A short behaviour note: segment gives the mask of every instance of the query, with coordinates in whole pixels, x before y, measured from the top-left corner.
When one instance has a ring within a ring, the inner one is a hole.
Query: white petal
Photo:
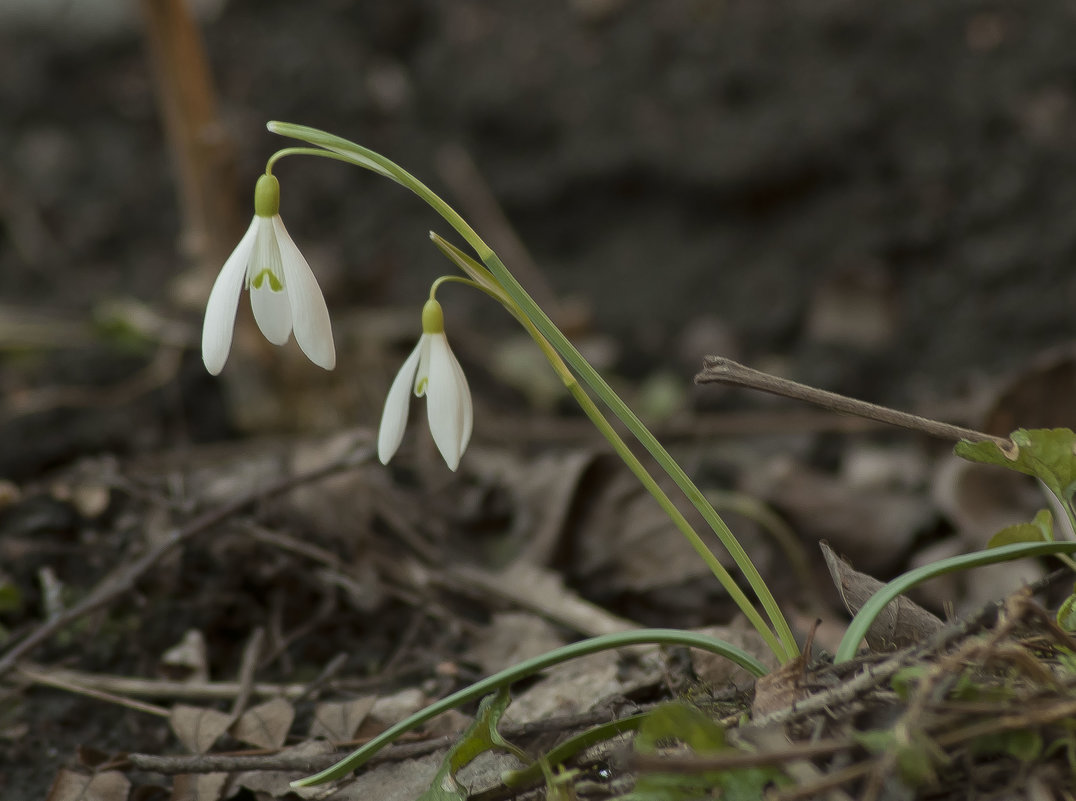
[[[428,418],[434,442],[451,470],[457,470],[466,443],[464,435],[469,439],[471,399],[466,380],[460,381],[462,370],[451,351],[444,333],[430,335],[429,381],[427,390]]]
[[[382,464],[387,464],[396,452],[402,440],[406,425],[412,388],[423,344],[422,339],[401,367],[391,386],[387,396],[379,429],[378,440],[378,455]]]
[[[465,373],[450,349],[449,354],[457,376],[463,413],[463,425],[460,442],[460,456],[465,452],[472,434],[473,422],[473,408],[471,395]]]
[[[266,280],[260,288],[250,287],[250,298],[255,319],[264,336],[272,343],[279,346],[287,343],[291,333],[291,312],[286,291],[271,291]]]
[[[208,299],[203,327],[202,346],[203,361],[209,373],[213,375],[219,374],[225,365],[230,349],[239,294],[242,289],[250,256],[253,249],[257,230],[258,219],[256,216],[247,231],[226,261],[216,279]]]
[[[248,271],[248,287],[255,319],[264,336],[275,345],[282,345],[288,342],[292,328],[292,314],[289,302],[289,289],[286,275],[282,266],[282,252],[273,221],[278,218],[256,217],[258,229]],[[284,286],[274,291],[269,277],[260,273],[267,271]],[[254,285],[260,275],[260,287]]]
[[[290,237],[281,219],[278,215],[272,218],[279,246],[284,274],[285,288],[290,304],[292,322],[297,343],[310,360],[328,371],[335,367],[336,357],[330,319],[324,297],[308,263]]]

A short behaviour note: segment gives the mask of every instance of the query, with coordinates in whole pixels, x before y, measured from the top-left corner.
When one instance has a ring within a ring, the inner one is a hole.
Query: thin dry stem
[[[721,356],[707,356],[704,360],[704,370],[695,376],[695,383],[722,383],[744,387],[803,401],[837,412],[852,415],[950,440],[991,441],[1008,453],[1014,446],[1011,440],[882,406],[806,385],[756,370]]]

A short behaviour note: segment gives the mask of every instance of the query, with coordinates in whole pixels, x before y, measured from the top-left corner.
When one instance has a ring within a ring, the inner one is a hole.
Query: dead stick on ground
[[[944,439],[957,440],[964,439],[974,442],[991,441],[1008,454],[1015,447],[1010,440],[885,407],[816,388],[756,370],[721,356],[705,356],[704,370],[695,376],[695,383],[722,383],[745,387],[811,403],[827,409],[913,430]]]
[[[201,515],[189,523],[174,530],[144,554],[132,562],[122,565],[101,580],[84,599],[58,616],[47,621],[9,649],[0,660],[1,677],[22,658],[57,632],[74,621],[104,606],[132,589],[136,581],[151,569],[166,554],[178,545],[195,535],[223,521],[263,498],[276,496],[297,486],[315,481],[341,470],[361,464],[370,458],[372,450],[364,447],[355,453],[317,469],[285,478],[233,500]]]
[[[245,710],[253,691],[254,678],[262,652],[265,638],[264,628],[255,628],[244,649],[239,672],[239,692],[234,700],[231,712],[232,722],[236,722]]]
[[[285,770],[316,772],[338,761],[342,755],[339,750],[318,754],[299,754],[286,750],[279,753],[209,754],[174,756],[163,756],[135,753],[128,754],[127,759],[137,768],[169,775],[192,773],[226,772],[246,770],[280,771]],[[518,739],[565,732],[609,722],[610,715],[599,710],[573,715],[557,716],[529,723],[503,726],[502,732],[506,738]],[[424,755],[454,745],[459,739],[458,733],[414,742],[394,743],[371,757],[371,764],[398,761]],[[362,743],[356,742],[338,745],[352,747]]]
[[[974,615],[949,625],[934,634],[921,646],[900,651],[882,662],[867,666],[862,672],[832,688],[814,694],[785,708],[754,721],[749,725],[760,727],[797,721],[814,714],[839,707],[875,690],[886,683],[900,670],[910,664],[919,663],[929,655],[943,652],[968,635],[991,625],[1001,608],[1007,603],[1007,599],[988,603]],[[1012,595],[1030,595],[1049,586],[1058,578],[1070,574],[1066,568],[1054,572]]]
[[[147,697],[160,699],[198,701],[228,700],[236,697],[241,689],[240,683],[233,681],[216,682],[176,681],[96,674],[64,668],[47,667],[23,662],[19,668],[20,675],[34,682],[59,686],[69,685],[110,695],[129,697]],[[260,698],[280,696],[290,700],[299,700],[308,689],[307,684],[255,683],[252,687],[252,694]]]
[[[18,669],[19,675],[36,684],[41,684],[121,706],[142,712],[167,718],[171,714],[166,708],[124,697],[80,684],[72,681],[65,675],[27,667],[21,665]]]

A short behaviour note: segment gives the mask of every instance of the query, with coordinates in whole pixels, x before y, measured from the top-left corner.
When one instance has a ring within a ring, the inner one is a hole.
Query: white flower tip
[[[226,363],[230,351],[231,339],[231,331],[226,329],[226,322],[207,319],[203,329],[202,348],[203,363],[210,374],[216,376],[221,372]]]
[[[334,370],[336,363],[336,355],[331,333],[329,332],[327,341],[323,339],[318,339],[313,344],[307,343],[306,347],[302,348],[307,357],[316,365],[328,371]]]
[[[244,283],[249,257],[254,247],[258,226],[256,216],[242,238],[224,264],[213,285],[207,302],[203,325],[202,340],[203,361],[209,374],[218,375],[226,363],[230,349],[238,300]]]
[[[469,390],[463,373],[448,344],[447,339],[443,333],[423,335],[430,344],[429,375],[429,385],[427,389],[427,409],[431,433],[439,451],[450,469],[456,471],[469,440],[473,414]]]
[[[392,423],[386,424],[386,420],[383,418],[378,437],[378,458],[382,465],[387,465],[391,460],[397,451],[402,440],[403,430],[396,431]]]
[[[406,426],[412,388],[422,349],[422,340],[418,344],[401,367],[393,381],[386,399],[378,434],[378,457],[383,465],[387,465],[401,444]]]
[[[203,361],[208,373],[214,376],[219,375],[222,370],[224,365],[224,361],[211,360],[207,355],[203,353]]]

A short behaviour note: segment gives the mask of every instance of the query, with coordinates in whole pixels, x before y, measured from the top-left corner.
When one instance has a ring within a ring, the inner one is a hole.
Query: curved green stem
[[[784,646],[778,639],[732,576],[634,453],[581,385],[556,351],[499,285],[494,284],[487,286],[483,276],[483,268],[442,238],[434,236],[433,240],[442,252],[462,270],[474,278],[473,285],[486,292],[504,306],[524,328],[542,351],[573,397],[592,423],[610,444],[616,453],[680,531],[778,659],[784,662],[787,657]]]
[[[397,182],[414,192],[443,217],[475,250],[483,260],[492,251],[459,214],[414,176],[387,158],[369,149],[345,139],[311,127],[276,121],[267,122],[268,131],[284,136],[305,141],[344,156],[344,160],[376,172]]]
[[[706,545],[703,540],[604,416],[591,398],[574,379],[566,387],[590,420],[610,444],[632,473],[653,497],[702,559],[732,599],[762,637],[780,661],[785,662],[790,658],[783,644],[767,624],[728,571]]]
[[[354,163],[351,159],[343,155],[320,148],[311,148],[293,147],[283,149],[276,152],[267,160],[266,169],[266,174],[272,175],[272,170],[276,163],[283,158],[289,156],[300,155],[313,156],[332,159],[347,163]]]
[[[434,280],[431,285],[429,295],[429,300],[435,300],[436,293],[441,286],[446,283],[458,283],[476,289],[485,293],[497,300],[501,299],[498,295],[491,293],[486,286],[474,280],[462,276],[452,275],[444,275]]]
[[[483,262],[513,300],[563,357],[580,378],[592,388],[599,397],[624,424],[673,480],[719,538],[745,576],[771,621],[783,645],[781,662],[790,661],[798,652],[795,638],[775,599],[748,555],[727,526],[686,473],[641,421],[531,298],[492,251]]]
[[[394,725],[334,765],[314,775],[292,782],[292,787],[306,787],[316,785],[342,777],[361,766],[383,747],[441,713],[481,697],[557,664],[601,651],[642,644],[683,645],[714,653],[729,659],[758,677],[766,674],[766,669],[757,659],[727,642],[701,634],[669,629],[643,629],[599,636],[562,647],[517,664],[446,697]]]
[[[913,587],[925,580],[956,571],[1022,558],[1058,554],[1076,553],[1076,542],[1060,542],[1040,543],[1018,543],[962,555],[938,561],[910,571],[889,582],[872,596],[853,618],[837,650],[834,660],[837,664],[848,661],[854,657],[860,644],[876,618],[889,603]]]
[[[266,125],[271,132],[308,142],[345,156],[355,164],[391,178],[418,195],[447,221],[474,249],[496,282],[519,310],[564,359],[575,373],[623,423],[672,479],[716,534],[746,578],[771,621],[782,646],[776,654],[785,663],[799,653],[795,638],[775,599],[747,554],[724,522],[680,466],[647,428],[542,310],[489,247],[454,209],[411,174],[380,154],[337,136],[309,127],[274,121]]]

